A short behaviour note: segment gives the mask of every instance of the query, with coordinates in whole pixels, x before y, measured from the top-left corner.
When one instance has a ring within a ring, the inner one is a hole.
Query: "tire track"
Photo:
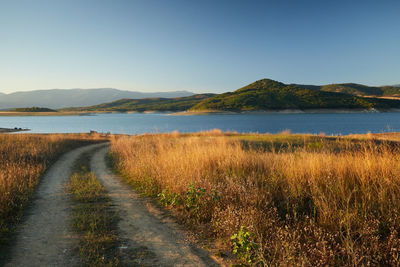
[[[11,249],[10,259],[4,266],[71,266],[79,264],[79,256],[73,250],[76,241],[71,233],[69,224],[70,212],[70,204],[69,199],[65,192],[64,186],[70,175],[75,161],[81,154],[90,150],[104,146],[104,144],[94,144],[73,150],[65,154],[54,164],[50,167],[41,180],[30,208],[24,220],[18,228],[15,245]]]
[[[105,144],[104,148],[97,150],[93,156],[91,162],[91,168],[104,186],[119,213],[121,220],[118,226],[122,240],[127,241],[123,248],[127,250],[127,255],[134,255],[130,263],[134,263],[142,265],[161,266],[219,266],[216,262],[209,257],[207,252],[201,249],[196,247],[185,240],[185,235],[183,231],[179,230],[179,226],[170,219],[162,216],[161,212],[136,193],[125,183],[120,178],[115,176],[107,167],[105,162],[105,158],[109,150],[109,146]]]

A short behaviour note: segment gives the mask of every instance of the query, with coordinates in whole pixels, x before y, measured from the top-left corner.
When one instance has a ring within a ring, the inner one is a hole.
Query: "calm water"
[[[194,132],[218,128],[225,131],[276,133],[288,129],[293,133],[324,133],[328,135],[359,133],[365,133],[370,132],[375,133],[393,131],[400,131],[400,113],[362,113],[358,114],[295,114],[229,115],[183,116],[177,116],[161,114],[103,114],[92,116],[30,116],[10,117],[0,116],[0,127],[11,128],[17,127],[28,128],[34,133],[56,133],[87,132],[94,130],[101,132],[106,132],[128,134],[139,134],[147,132],[170,132],[176,130],[180,132]]]

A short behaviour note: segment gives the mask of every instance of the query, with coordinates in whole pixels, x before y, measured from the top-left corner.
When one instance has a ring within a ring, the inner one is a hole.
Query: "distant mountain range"
[[[78,107],[95,105],[107,102],[128,98],[132,99],[155,98],[170,98],[190,96],[194,94],[187,91],[161,92],[149,93],[130,91],[126,91],[110,88],[100,88],[98,89],[61,89],[39,90],[12,93],[8,94],[0,93],[0,109],[24,108],[27,107],[43,107],[55,109],[70,107]]]
[[[400,108],[400,100],[394,99],[387,99],[383,97],[395,98],[400,96],[400,88],[395,86],[372,87],[354,83],[342,84],[333,84],[320,86],[310,85],[286,84],[268,79],[262,79],[239,89],[233,92],[229,92],[221,94],[208,94],[194,95],[187,97],[181,97],[170,99],[166,98],[136,99],[124,99],[93,106],[80,108],[71,110],[88,111],[185,111],[251,111],[297,109],[303,110],[312,109],[384,109]]]

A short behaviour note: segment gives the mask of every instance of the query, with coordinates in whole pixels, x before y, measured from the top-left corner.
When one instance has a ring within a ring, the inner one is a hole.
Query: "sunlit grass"
[[[400,224],[400,155],[396,145],[372,140],[357,141],[346,138],[338,138],[319,136],[264,135],[245,136],[212,132],[180,136],[177,132],[170,134],[117,138],[112,141],[112,153],[117,169],[138,189],[144,193],[158,198],[161,202],[175,210],[181,220],[206,237],[215,238],[226,250],[231,246],[230,237],[243,226],[254,235],[254,241],[258,244],[256,253],[259,262],[276,265],[349,265],[370,264],[393,265],[400,264],[399,246],[400,238],[398,231]],[[254,147],[251,142],[263,144]]]

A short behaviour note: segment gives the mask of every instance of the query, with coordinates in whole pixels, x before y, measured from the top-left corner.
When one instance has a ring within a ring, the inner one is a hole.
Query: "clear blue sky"
[[[357,82],[371,85],[400,84],[400,1],[337,0],[289,1],[179,0],[125,0],[0,0],[0,93],[21,90],[57,88],[84,88],[111,87],[130,90],[153,91],[187,90],[197,92],[218,92],[231,91],[261,78],[269,78],[287,83],[321,84],[345,82]]]

